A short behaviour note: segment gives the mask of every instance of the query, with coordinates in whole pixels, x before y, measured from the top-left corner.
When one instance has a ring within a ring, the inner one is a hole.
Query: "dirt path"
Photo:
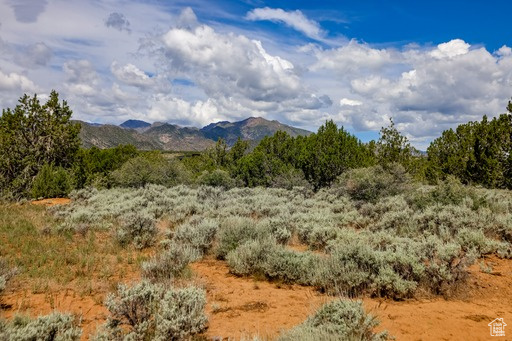
[[[464,298],[447,300],[440,298],[412,300],[397,302],[389,300],[364,299],[366,309],[378,317],[381,322],[379,330],[387,329],[398,340],[512,340],[512,260],[501,260],[493,257],[485,262],[494,264],[491,274],[482,272],[478,264],[471,267],[471,278]],[[208,301],[207,310],[210,320],[210,326],[207,332],[207,337],[237,340],[242,336],[258,335],[264,337],[275,337],[281,330],[290,328],[302,322],[322,304],[332,299],[320,294],[311,288],[296,286],[282,286],[249,278],[239,278],[229,274],[228,266],[223,262],[211,259],[206,259],[191,265],[194,271],[207,290]],[[506,337],[491,337],[488,323],[500,316],[510,326]]]

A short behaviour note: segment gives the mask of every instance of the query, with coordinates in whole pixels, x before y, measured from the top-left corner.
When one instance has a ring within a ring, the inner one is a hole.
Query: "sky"
[[[233,121],[258,116],[314,131],[330,118],[364,141],[378,138],[378,131],[392,119],[400,131],[418,148],[423,150],[445,130],[466,122],[502,114],[512,94],[512,39],[509,16],[512,11],[512,2],[503,0],[400,1],[382,0],[350,1],[175,0],[163,1],[103,0],[0,0],[0,108],[13,108],[23,94],[36,94],[44,101],[53,88],[67,101],[74,113],[73,118],[90,122],[118,124],[130,118],[200,127],[215,121]]]

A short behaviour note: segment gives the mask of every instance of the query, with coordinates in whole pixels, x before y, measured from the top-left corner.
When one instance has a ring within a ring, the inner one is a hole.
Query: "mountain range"
[[[83,147],[88,148],[95,146],[99,148],[109,148],[124,144],[131,144],[142,150],[201,151],[213,146],[219,138],[223,138],[230,147],[240,138],[248,141],[254,146],[266,136],[270,136],[279,131],[285,131],[291,136],[308,135],[312,132],[283,124],[275,120],[271,121],[257,117],[252,117],[241,121],[233,122],[224,121],[210,124],[202,128],[184,127],[167,123],[158,122],[151,124],[147,122],[138,120],[128,120],[119,125],[89,123],[81,121],[75,121],[81,124],[80,136]]]

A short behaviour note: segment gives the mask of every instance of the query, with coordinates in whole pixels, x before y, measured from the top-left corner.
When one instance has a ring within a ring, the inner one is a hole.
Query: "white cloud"
[[[468,53],[470,45],[460,39],[454,39],[449,42],[440,44],[430,54],[434,57],[439,59],[444,58],[450,58],[462,55]]]
[[[26,76],[12,72],[13,73],[4,73],[0,68],[0,90],[4,91],[15,90],[30,92],[36,91],[36,87],[34,83],[29,79]]]
[[[274,9],[272,8],[266,7],[264,8],[256,8],[247,13],[246,19],[253,21],[263,20],[267,20],[275,22],[280,22],[302,33],[308,37],[318,40],[321,40],[325,35],[325,33],[317,22],[309,19],[299,10],[293,11],[285,11],[279,8]]]
[[[346,75],[347,73],[352,74],[370,73],[381,70],[386,67],[397,63],[400,59],[400,55],[395,51],[391,49],[375,49],[366,44],[357,42],[356,40],[351,40],[347,45],[337,48],[316,51],[317,57],[317,62],[310,68],[314,71],[322,69],[326,69],[334,71],[339,74]]]
[[[204,90],[207,96],[217,99],[221,97],[239,99],[251,107],[251,102],[279,102],[310,96],[302,84],[299,76],[295,71],[292,63],[278,56],[273,56],[267,53],[260,42],[249,39],[242,35],[217,33],[212,27],[202,25],[190,30],[179,28],[173,28],[163,35],[162,40],[164,44],[164,57],[167,61],[171,73],[185,75]]]
[[[262,8],[247,13],[246,20],[269,20],[285,24],[322,43],[314,44],[304,37],[301,41],[286,39],[269,31],[257,31],[245,25],[237,26],[243,18],[235,17],[223,8],[208,16],[213,2],[188,2],[196,11],[173,2],[159,5],[154,2],[110,1],[63,1],[49,0],[29,9],[29,2],[0,1],[0,106],[13,106],[23,93],[58,91],[63,99],[67,99],[77,119],[116,123],[129,118],[166,121],[198,126],[217,120],[236,120],[254,116],[263,116],[314,130],[327,119],[331,118],[356,130],[378,130],[393,117],[399,128],[421,148],[432,138],[440,135],[443,130],[471,120],[479,120],[485,114],[492,116],[504,111],[512,86],[512,49],[506,45],[492,52],[456,38],[433,47],[414,44],[401,47],[378,47],[355,40],[343,42],[341,46],[328,41],[319,24],[298,11]],[[104,21],[113,13],[121,14],[117,17],[108,28]],[[217,19],[228,14],[232,26]]]
[[[363,102],[356,100],[346,98],[342,98],[340,101],[340,105],[343,106],[351,106],[351,107],[355,106],[359,106],[363,104]]]
[[[346,46],[316,53],[318,60],[310,69],[317,73],[336,72],[339,84],[338,89],[340,101],[337,114],[333,113],[340,121],[361,130],[376,129],[388,124],[388,118],[393,117],[399,128],[421,147],[425,149],[428,141],[446,129],[471,120],[480,120],[483,114],[494,115],[504,112],[506,102],[510,95],[509,90],[512,83],[512,55],[505,45],[494,56],[484,48],[473,48],[459,38],[432,48],[413,47],[400,51],[393,49],[376,49],[364,44],[353,42]],[[353,106],[347,94],[356,96],[361,105]]]
[[[126,84],[142,88],[146,88],[151,86],[154,84],[154,80],[136,66],[130,63],[126,64],[122,66],[116,61],[114,61],[111,66],[111,71],[114,76],[120,81]]]

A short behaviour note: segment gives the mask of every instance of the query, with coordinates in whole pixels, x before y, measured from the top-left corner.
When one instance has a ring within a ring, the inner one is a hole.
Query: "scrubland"
[[[53,286],[79,283],[82,290],[110,292],[103,300],[107,319],[99,329],[82,337],[100,340],[180,340],[203,337],[208,325],[205,288],[195,282],[190,264],[204,258],[214,258],[226,262],[232,275],[261,279],[282,285],[309,286],[334,298],[299,325],[276,336],[280,340],[386,340],[389,333],[374,331],[379,322],[364,310],[360,298],[379,297],[397,301],[422,296],[451,298],[466,287],[469,267],[484,256],[512,258],[512,196],[509,191],[464,186],[451,177],[435,186],[423,185],[412,180],[400,166],[387,169],[376,167],[348,170],[330,186],[316,192],[304,187],[289,189],[265,188],[231,188],[180,185],[173,187],[150,185],[141,188],[85,189],[73,192],[70,204],[45,209],[24,204],[2,204],[0,227],[0,291],[23,280],[31,284],[32,292],[43,292]],[[22,316],[0,322],[0,338],[12,340],[45,339],[73,340],[81,338],[80,317],[55,312],[35,319]],[[136,278],[129,278],[136,271]]]

